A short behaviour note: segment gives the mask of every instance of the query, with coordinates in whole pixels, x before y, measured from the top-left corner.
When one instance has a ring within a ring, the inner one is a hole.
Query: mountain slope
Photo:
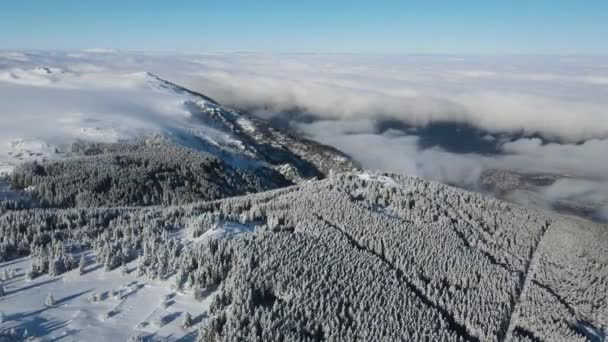
[[[601,340],[605,334],[608,285],[608,230],[606,226],[522,208],[481,195],[409,177],[386,174],[349,173],[262,193],[185,206],[127,208],[5,211],[0,217],[1,236],[11,237],[3,242],[4,258],[31,253],[39,274],[46,273],[43,261],[49,254],[40,248],[52,240],[62,241],[68,250],[94,248],[99,262],[109,270],[137,257],[137,251],[143,251],[137,264],[141,274],[153,278],[171,277],[178,291],[191,291],[196,298],[205,298],[205,290],[220,286],[211,307],[211,317],[200,335],[203,340],[282,340],[293,341],[359,340],[474,341],[572,341]],[[7,289],[15,292],[9,303],[21,299],[16,283]]]
[[[342,172],[354,169],[358,166],[341,152],[290,133],[270,128],[266,123],[249,115],[226,108],[206,96],[186,89],[149,73],[125,75],[128,82],[124,87],[138,90],[116,110],[127,113],[117,121],[109,116],[95,116],[96,106],[82,105],[83,115],[75,125],[80,134],[64,137],[61,144],[50,145],[50,133],[35,140],[44,150],[30,148],[33,142],[15,142],[4,165],[10,165],[12,185],[21,190],[27,189],[36,203],[45,206],[120,206],[124,205],[181,204],[201,200],[210,200],[282,187],[313,178],[323,178],[331,172]],[[148,98],[166,97],[157,118],[152,110],[137,111],[129,108],[140,104],[137,92],[144,92]],[[60,73],[60,79],[69,77]],[[24,136],[32,133],[25,129]],[[58,121],[65,120],[59,114]]]

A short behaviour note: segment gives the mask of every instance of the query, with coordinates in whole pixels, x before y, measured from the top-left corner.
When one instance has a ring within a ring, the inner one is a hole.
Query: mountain
[[[201,200],[209,200],[262,191],[290,185],[312,178],[322,179],[332,172],[343,172],[358,168],[355,162],[337,150],[288,132],[270,128],[266,123],[247,114],[224,107],[207,96],[194,92],[148,73],[129,75],[129,81],[155,96],[167,96],[171,99],[166,121],[151,128],[143,125],[149,118],[145,117],[133,124],[138,133],[114,141],[104,142],[94,136],[85,136],[51,148],[46,141],[41,141],[51,153],[33,152],[28,149],[8,152],[16,160],[8,180],[17,189],[25,189],[38,205],[49,207],[124,206],[128,205],[181,204]],[[103,121],[93,127],[98,136],[112,136],[121,123],[109,120],[104,128]],[[79,127],[80,132],[89,132],[92,127]],[[175,117],[168,116],[174,112],[181,113]],[[85,125],[94,118],[83,120]],[[130,118],[122,118],[128,124]],[[17,148],[23,144],[13,144]]]
[[[605,337],[608,294],[607,226],[578,219],[527,209],[485,196],[410,177],[356,172],[245,196],[178,206],[151,206],[131,208],[45,209],[17,210],[6,207],[0,216],[0,232],[5,238],[0,249],[5,260],[29,254],[30,258],[5,263],[1,266],[24,268],[33,280],[24,284],[22,273],[7,284],[2,304],[12,326],[40,332],[35,320],[66,321],[65,331],[72,331],[76,339],[96,338],[117,339],[191,335],[192,329],[176,330],[174,320],[186,310],[194,310],[201,317],[199,339],[205,341],[258,340],[310,341],[345,340],[482,341],[602,341]],[[96,259],[80,277],[68,254],[92,250]],[[48,291],[64,295],[66,306],[39,311]],[[140,302],[153,295],[161,297],[154,305]],[[61,335],[61,330],[46,332],[51,337]],[[183,296],[193,296],[198,302],[186,302]],[[82,291],[90,291],[90,301],[81,296]],[[111,328],[126,323],[124,331]],[[115,300],[104,293],[118,293]]]
[[[486,341],[605,341],[608,312],[608,226],[580,219],[514,205],[486,196],[415,178],[386,173],[365,173],[342,152],[270,126],[265,121],[223,106],[212,99],[148,73],[121,75],[96,75],[92,81],[54,67],[16,72],[13,82],[36,82],[29,89],[34,102],[47,101],[52,118],[40,113],[35,106],[9,128],[2,127],[7,150],[0,150],[0,167],[9,172],[0,185],[0,341],[32,338],[107,341],[176,339],[210,341],[337,341],[341,340]],[[553,184],[550,177],[486,173],[487,188],[506,192],[533,184]],[[27,124],[40,121],[47,124],[43,131]]]

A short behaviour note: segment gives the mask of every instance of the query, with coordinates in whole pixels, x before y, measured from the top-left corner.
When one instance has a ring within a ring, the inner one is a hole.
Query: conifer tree
[[[79,262],[78,270],[80,275],[84,275],[86,272],[85,267],[86,269],[86,262],[84,256],[81,256]]]
[[[26,280],[30,281],[34,279],[37,275],[34,263],[32,262],[29,266],[28,270],[26,273]]]
[[[186,312],[184,316],[182,326],[187,329],[191,327],[192,327],[193,321],[192,323],[192,318],[189,312]]]
[[[55,300],[51,292],[49,291],[45,300],[45,304],[47,307],[51,307],[55,305]]]

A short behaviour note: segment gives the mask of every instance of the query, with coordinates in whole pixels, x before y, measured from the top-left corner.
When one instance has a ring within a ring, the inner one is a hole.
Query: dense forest
[[[269,168],[257,166],[252,162],[248,165],[239,166],[218,157],[161,140],[142,144],[75,144],[72,149],[79,157],[42,163],[32,162],[18,165],[10,175],[10,182],[15,188],[28,191],[36,204],[43,207],[85,207],[163,205],[182,204],[205,200],[210,200],[263,191],[293,184],[279,172]]]
[[[137,259],[137,274],[151,278],[174,278],[176,290],[192,292],[195,300],[201,299],[208,288],[220,286],[213,304],[211,321],[198,332],[200,341],[337,341],[348,340],[383,341],[408,340],[433,341],[581,341],[602,339],[608,310],[608,227],[572,218],[525,209],[484,196],[409,177],[385,174],[343,173],[319,180],[249,195],[215,200],[212,195],[215,182],[228,182],[227,175],[240,179],[256,176],[221,171],[222,177],[197,174],[198,166],[208,172],[205,161],[169,170],[178,180],[158,176],[173,165],[170,157],[146,157],[145,150],[129,160],[129,151],[112,151],[85,157],[123,164],[120,177],[113,177],[115,170],[92,163],[71,162],[26,165],[15,172],[11,181],[22,188],[33,187],[30,194],[45,207],[32,208],[25,203],[4,202],[0,214],[0,259],[4,261],[29,254],[34,260],[26,276],[36,277],[44,273],[56,274],[80,267],[73,256],[78,251],[94,249],[97,261],[108,271]],[[86,180],[104,179],[104,173],[112,175],[99,192],[78,189],[78,174],[96,174]],[[251,233],[218,238],[205,237],[207,232],[229,225],[249,226]],[[221,197],[283,186],[252,182]],[[158,189],[147,201],[143,197],[152,188]],[[155,169],[142,178],[128,176]],[[167,204],[137,207],[133,204]]]

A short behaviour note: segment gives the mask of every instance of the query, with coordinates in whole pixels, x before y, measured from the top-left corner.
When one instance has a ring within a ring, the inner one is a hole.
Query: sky
[[[286,1],[250,0],[203,1],[117,0],[92,1],[72,0],[47,0],[3,1],[0,13],[0,49],[41,49],[68,50],[94,48],[108,48],[126,50],[154,50],[188,52],[227,51],[340,53],[476,54],[544,54],[607,55],[608,49],[605,39],[608,35],[608,0],[563,1],[537,0],[390,1],[328,0]]]

